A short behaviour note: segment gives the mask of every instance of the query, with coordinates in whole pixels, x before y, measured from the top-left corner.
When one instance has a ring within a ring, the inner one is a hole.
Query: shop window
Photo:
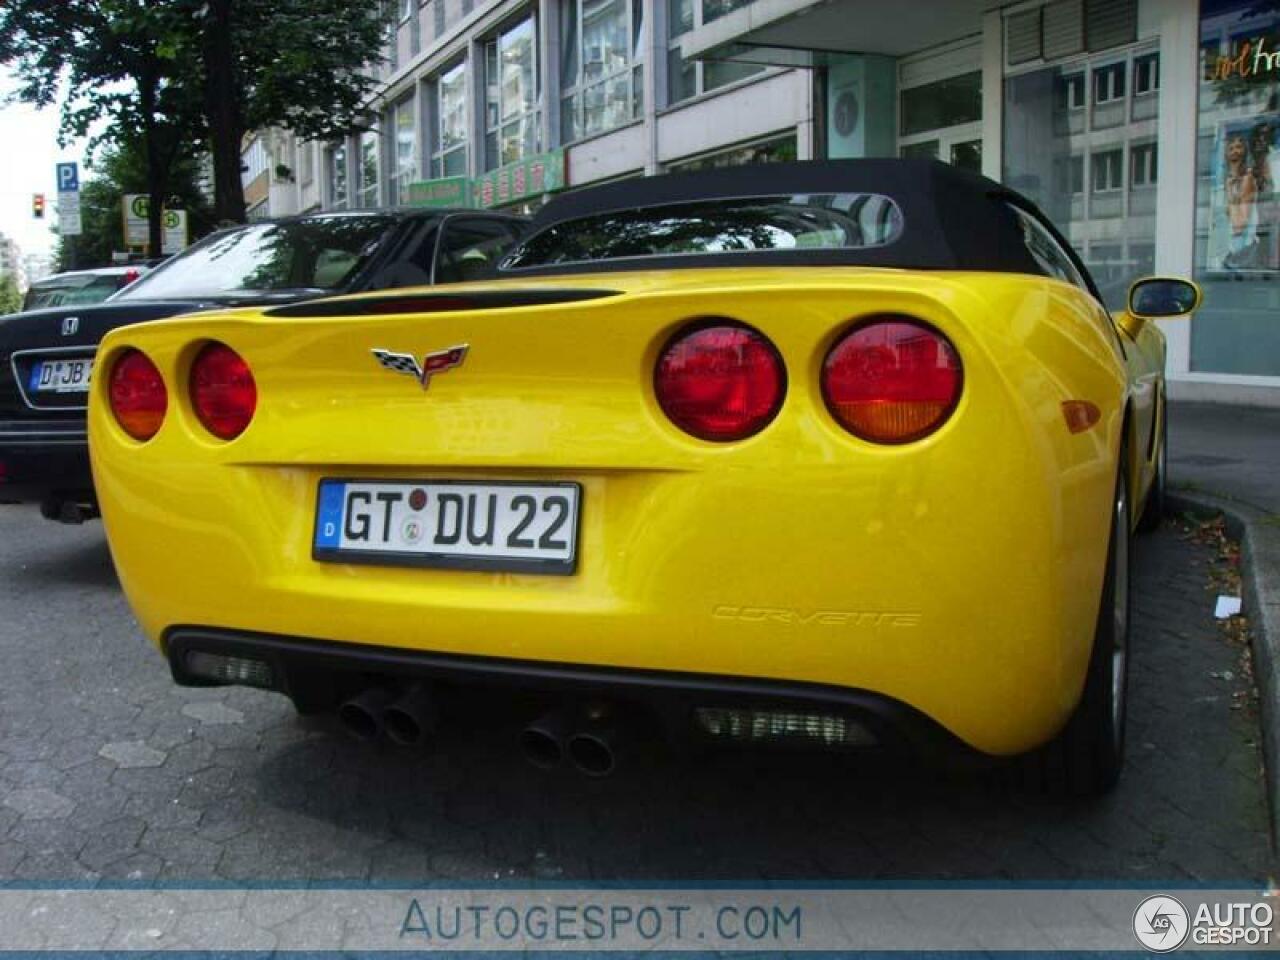
[[[1093,79],[1094,103],[1100,105],[1121,99],[1125,96],[1125,79],[1126,69],[1124,63],[1115,63],[1093,70]]]
[[[377,130],[368,130],[361,134],[359,140],[359,183],[358,206],[366,208],[376,207],[379,202],[379,167],[380,163],[379,136]]]
[[[750,144],[741,145],[714,153],[671,163],[667,166],[670,171],[690,171],[753,164],[776,162],[789,162],[797,160],[797,141],[793,133]]]
[[[435,124],[431,168],[431,178],[467,175],[468,115],[467,111],[466,64],[462,62],[439,75],[435,83]]]
[[[1159,53],[1153,53],[1134,58],[1133,71],[1133,88],[1135,96],[1139,96],[1154,93],[1159,90]]]
[[[541,151],[541,114],[537,58],[538,50],[536,22],[530,16],[485,42],[486,132],[485,151],[485,170],[492,170]]]
[[[1092,192],[1097,193],[1103,193],[1123,189],[1123,150],[1118,149],[1105,151],[1093,154],[1092,161]]]
[[[1005,79],[1003,124],[1002,180],[1032,198],[1076,250],[1082,253],[1101,241],[1118,243],[1121,250],[1155,242],[1156,168],[1158,155],[1154,145],[1156,96],[1142,101],[1152,108],[1140,116],[1129,86],[1135,76],[1134,61],[1154,51],[1143,49],[1121,56],[1111,53],[1087,63],[1073,62],[1070,68],[1048,67],[1020,72]],[[1099,291],[1110,310],[1123,307],[1128,285],[1137,277],[1135,265],[1118,255],[1108,261],[1108,276],[1098,280]],[[1093,103],[1095,96],[1107,101],[1102,104]]]
[[[1280,376],[1280,282],[1280,108],[1280,70],[1261,70],[1244,74],[1229,60],[1245,54],[1250,66],[1258,48],[1271,52],[1280,49],[1280,9],[1250,0],[1202,4],[1199,39],[1207,62],[1199,94],[1195,258],[1192,272],[1205,289],[1205,301],[1191,325],[1190,369],[1235,375]]]
[[[906,89],[900,93],[900,134],[904,136],[981,120],[982,101],[981,88],[981,70]]]
[[[640,117],[643,111],[642,78],[645,29],[642,0],[568,0],[562,12],[561,24],[562,64],[561,138],[566,143],[612,129]]]
[[[1157,143],[1151,142],[1140,144],[1133,144],[1130,151],[1131,163],[1131,186],[1135,188],[1155,186],[1157,181]]]

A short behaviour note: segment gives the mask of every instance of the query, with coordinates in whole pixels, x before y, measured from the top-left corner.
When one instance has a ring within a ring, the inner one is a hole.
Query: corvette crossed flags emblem
[[[377,361],[387,370],[412,376],[419,381],[424,390],[428,389],[432,375],[445,372],[461,365],[469,349],[469,345],[461,344],[439,351],[426,354],[420,363],[415,355],[395,352],[375,347],[372,352]]]

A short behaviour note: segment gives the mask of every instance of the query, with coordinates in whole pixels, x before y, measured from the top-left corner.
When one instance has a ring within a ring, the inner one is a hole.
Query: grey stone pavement
[[[1270,514],[1280,514],[1280,408],[1237,407],[1228,405],[1180,403],[1170,404],[1169,437],[1172,484],[1193,493],[1199,491],[1237,500]]]
[[[1246,699],[1239,655],[1212,619],[1208,581],[1213,553],[1170,524],[1138,541],[1129,763],[1119,790],[1101,801],[1076,806],[1037,800],[989,776],[938,771],[895,760],[721,755],[689,759],[640,752],[608,781],[537,771],[522,762],[504,718],[447,731],[438,750],[425,754],[357,744],[325,721],[300,720],[284,698],[249,690],[183,690],[172,685],[164,662],[141,638],[116,583],[100,524],[66,528],[43,521],[31,507],[0,506],[0,881],[494,881],[814,881],[978,879],[1261,882],[1274,873],[1255,716]],[[1175,442],[1191,450],[1179,423]]]

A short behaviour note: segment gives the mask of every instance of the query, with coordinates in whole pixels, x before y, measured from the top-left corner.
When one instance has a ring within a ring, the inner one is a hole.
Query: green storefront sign
[[[420,207],[471,207],[471,180],[464,176],[456,176],[425,181],[413,182],[408,185],[408,205]]]
[[[530,156],[476,178],[472,186],[474,206],[485,207],[503,206],[564,189],[566,182],[566,154],[562,148],[550,152]]]

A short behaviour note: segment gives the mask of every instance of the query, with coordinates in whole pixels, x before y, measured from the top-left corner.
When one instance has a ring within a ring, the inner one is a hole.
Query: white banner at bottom
[[[801,888],[301,889],[158,888],[154,889],[36,889],[0,887],[0,950],[151,951],[311,951],[322,952],[453,951],[609,952],[616,951],[770,951],[1149,951],[1275,949],[1277,901],[1275,891],[1194,889],[1036,888],[815,889]]]

